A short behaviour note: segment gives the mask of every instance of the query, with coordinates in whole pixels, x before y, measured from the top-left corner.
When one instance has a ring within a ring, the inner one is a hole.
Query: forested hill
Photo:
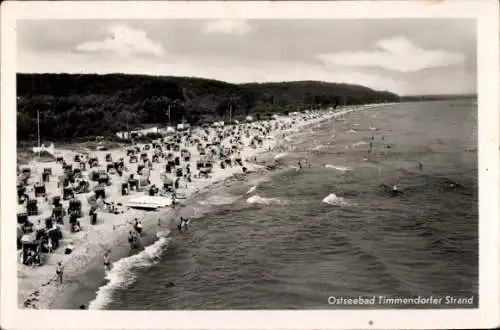
[[[448,100],[477,99],[477,94],[451,94],[449,95],[414,95],[402,96],[400,101],[403,102],[407,102],[428,101],[441,101]]]
[[[17,124],[18,140],[24,140],[36,135],[36,113],[40,109],[40,130],[42,135],[47,138],[70,139],[76,137],[99,135],[111,135],[117,131],[126,129],[127,125],[133,127],[156,123],[165,124],[169,121],[167,109],[170,107],[171,124],[179,123],[183,118],[193,124],[218,120],[227,120],[231,108],[232,118],[237,119],[250,115],[263,118],[271,113],[293,111],[311,108],[379,102],[397,102],[401,99],[393,93],[376,91],[362,86],[309,81],[270,83],[232,84],[220,81],[199,78],[173,77],[115,74],[102,75],[90,74],[81,75],[71,74],[17,74],[18,113]]]

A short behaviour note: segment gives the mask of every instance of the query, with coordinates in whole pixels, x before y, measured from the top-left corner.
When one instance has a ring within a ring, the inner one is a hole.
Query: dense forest
[[[475,94],[452,94],[448,95],[414,95],[402,96],[401,98],[401,102],[407,102],[428,101],[454,100],[463,99],[477,99],[477,95]]]
[[[98,135],[111,136],[118,131],[150,124],[175,124],[185,120],[193,125],[218,120],[228,120],[230,112],[232,119],[240,119],[252,114],[256,118],[264,118],[276,112],[282,113],[313,108],[380,102],[397,102],[401,99],[393,93],[376,91],[362,86],[311,81],[270,83],[232,84],[220,81],[196,78],[151,76],[116,74],[100,75],[92,74],[17,74],[17,132],[18,140],[29,140],[36,136],[37,126],[37,110],[40,110],[40,132],[43,137],[64,140]]]

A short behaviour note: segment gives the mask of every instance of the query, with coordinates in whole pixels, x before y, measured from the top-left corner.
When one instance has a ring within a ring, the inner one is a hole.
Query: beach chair
[[[50,174],[45,172],[43,172],[42,175],[42,182],[49,182],[50,180]]]
[[[54,218],[53,217],[49,217],[44,220],[45,225],[45,229],[49,229],[53,227],[54,222]],[[45,231],[42,232],[45,234]],[[37,236],[38,238],[38,234],[37,232]]]
[[[109,175],[105,172],[101,172],[100,171],[98,180],[97,180],[99,185],[104,184],[104,185],[108,185],[110,184],[110,180]]]
[[[100,173],[97,171],[92,171],[89,175],[89,179],[92,181],[98,181]]]
[[[49,176],[52,175],[52,168],[48,167],[49,168],[44,168],[43,173],[45,173],[49,175]]]
[[[70,229],[70,231],[73,233],[78,231],[75,229],[80,227],[80,221],[79,223],[77,214],[73,213],[71,213],[69,217]]]
[[[150,150],[150,146],[151,145],[147,144],[145,146],[144,144],[143,150],[147,151]]]
[[[41,247],[41,241],[39,240],[28,240],[30,241],[26,241],[22,242],[22,260],[23,264],[27,265],[31,265],[34,264],[38,266],[42,264],[42,259],[40,255]]]
[[[99,165],[98,160],[98,158],[96,157],[91,157],[89,160],[89,168],[97,167]]]
[[[26,193],[26,187],[22,185],[18,185],[17,189],[18,199],[18,204],[23,204],[28,198],[27,194]]]
[[[67,186],[70,182],[72,185],[75,181],[75,176],[73,175],[73,171],[68,171],[65,175],[64,181],[65,180],[64,186]]]
[[[154,196],[158,194],[159,190],[155,185],[152,185],[149,189],[149,194],[150,196]]]
[[[107,153],[109,154],[106,154],[105,159],[105,161],[109,163],[110,162],[112,162],[112,157],[111,153]]]
[[[126,155],[129,156],[134,155],[135,153],[135,149],[127,149],[126,151]]]
[[[63,157],[56,157],[56,163],[63,163],[64,161]]]
[[[74,193],[72,188],[70,187],[66,187],[64,188],[63,189],[63,200],[68,200],[72,198],[74,198]]]
[[[121,186],[121,194],[124,195],[128,195],[129,189],[129,183],[122,183]]]
[[[76,178],[82,178],[82,173],[80,168],[76,168],[74,169],[73,170],[73,177]]]
[[[139,181],[136,179],[135,178],[131,178],[131,180],[130,178],[128,182],[130,189],[131,190],[137,190],[139,187]]]
[[[68,164],[63,166],[63,172],[66,176],[71,175],[73,174],[73,170],[72,165]]]
[[[138,161],[138,157],[136,155],[132,155],[131,157],[130,155],[129,162],[130,163],[137,163]]]
[[[79,167],[81,171],[85,171],[86,169],[86,163],[84,162],[80,162],[79,165]]]
[[[158,163],[159,161],[159,156],[155,154],[154,156],[153,154],[152,161],[154,163]]]
[[[94,187],[95,198],[98,199],[100,196],[103,200],[104,199],[106,198],[105,187],[101,185]]]
[[[78,154],[74,156],[74,162],[78,163],[79,161],[80,163],[81,159],[80,154],[79,156]]]
[[[58,196],[54,196],[52,199],[52,205],[56,206],[61,204],[61,196],[57,195]]]
[[[28,234],[33,232],[33,230],[34,224],[27,220],[22,224],[21,225],[21,230],[22,230],[24,234]]]
[[[108,174],[111,170],[112,173],[110,174],[114,174],[115,169],[115,165],[113,164],[107,164],[106,171]]]
[[[140,163],[137,167],[137,174],[141,175],[143,170],[145,167],[145,165],[141,164]]]
[[[37,201],[36,199],[29,199],[27,202],[27,211],[28,215],[36,215],[38,214],[38,210]]]
[[[175,157],[174,162],[175,166],[180,166],[180,157]]]
[[[21,212],[17,214],[17,223],[19,224],[23,224],[27,222],[28,220],[28,213],[24,212]]]
[[[82,208],[81,201],[77,199],[73,199],[69,201],[68,213],[70,214],[74,214],[78,217],[81,217],[82,215]]]
[[[77,187],[75,188],[75,192],[76,194],[80,194],[89,192],[90,186],[89,182],[85,180],[83,180],[79,182]]]
[[[35,183],[34,188],[35,197],[44,196],[46,193],[46,189],[45,184],[41,183]]]
[[[176,177],[181,177],[183,176],[183,172],[182,168],[177,168],[176,171]]]
[[[63,224],[63,218],[65,213],[64,208],[61,203],[58,205],[54,206],[51,216],[54,222],[58,223],[59,224]]]

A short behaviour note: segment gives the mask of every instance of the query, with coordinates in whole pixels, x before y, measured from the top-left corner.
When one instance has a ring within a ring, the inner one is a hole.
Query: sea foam
[[[365,141],[362,141],[352,144],[352,147],[355,147],[363,145],[368,145],[369,143]]]
[[[336,194],[332,193],[331,193],[322,200],[322,202],[330,205],[343,206],[349,205],[351,204],[342,197],[338,197]]]
[[[274,158],[274,160],[278,160],[282,158],[288,154],[286,153],[281,153],[277,154]]]
[[[167,248],[170,238],[167,238],[169,231],[165,231],[154,243],[148,246],[142,251],[132,256],[120,259],[112,264],[112,267],[110,271],[106,272],[105,278],[108,282],[97,290],[96,298],[89,303],[88,309],[93,309],[95,310],[102,309],[111,302],[113,291],[119,288],[123,288],[133,283],[137,276],[134,272],[134,269],[139,267],[142,268],[152,266],[158,262],[157,258]]]
[[[326,163],[325,168],[329,168],[344,172],[349,171],[353,170],[352,169],[347,167],[339,166],[328,164],[327,165]]]
[[[284,202],[277,198],[266,198],[256,195],[252,196],[247,199],[247,203],[252,204],[268,205],[273,204],[284,204]]]

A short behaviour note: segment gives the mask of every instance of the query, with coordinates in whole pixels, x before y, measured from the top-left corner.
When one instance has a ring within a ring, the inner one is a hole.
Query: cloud
[[[357,52],[341,52],[329,54],[320,54],[316,56],[326,64],[360,67],[379,67],[390,71],[407,72],[417,72],[425,69],[461,65],[465,63],[465,56],[459,53],[455,53],[443,50],[427,50],[420,47],[407,38],[403,37],[392,37],[394,38],[380,40],[376,43],[375,50],[371,51]]]
[[[246,20],[215,20],[217,21],[212,21],[206,24],[203,29],[203,34],[216,34],[237,35],[244,35],[252,31],[252,27],[248,24]]]
[[[88,41],[81,44],[76,47],[77,52],[90,53],[109,53],[117,55],[147,55],[160,56],[166,53],[166,51],[160,43],[153,40],[148,37],[147,33],[139,29],[135,29],[125,25],[112,25],[107,29],[111,36],[101,41]]]

